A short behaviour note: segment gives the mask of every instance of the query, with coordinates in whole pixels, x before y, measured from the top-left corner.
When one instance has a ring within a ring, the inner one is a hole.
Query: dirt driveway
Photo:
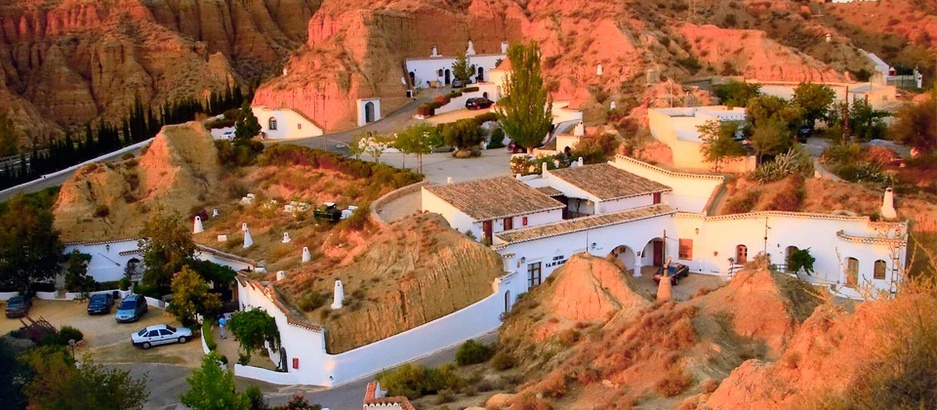
[[[84,341],[75,352],[79,357],[84,353],[91,353],[96,362],[102,364],[135,363],[163,363],[194,367],[200,366],[200,359],[203,353],[198,339],[186,343],[158,346],[148,350],[134,348],[130,342],[130,334],[150,325],[166,323],[175,326],[180,325],[172,316],[160,309],[151,307],[141,320],[135,323],[123,324],[115,322],[116,303],[110,314],[89,316],[86,311],[86,303],[74,301],[52,301],[35,299],[28,315],[34,319],[44,318],[57,328],[67,325],[80,329],[84,335]],[[8,319],[3,316],[0,320],[0,335],[22,327],[20,319]]]

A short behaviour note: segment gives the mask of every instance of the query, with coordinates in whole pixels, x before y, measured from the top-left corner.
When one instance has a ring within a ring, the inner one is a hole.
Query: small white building
[[[746,118],[745,109],[741,107],[729,108],[725,106],[704,106],[696,107],[655,108],[648,110],[648,116],[651,136],[669,146],[672,151],[674,166],[683,169],[695,171],[707,171],[711,169],[713,164],[706,162],[701,150],[703,142],[698,127],[703,125],[710,121],[715,120],[721,122],[744,122]],[[755,166],[754,157],[750,156],[722,164],[722,170],[728,172],[745,172],[753,170]]]
[[[410,78],[410,82],[414,88],[426,88],[450,85],[454,78],[452,67],[456,60],[456,56],[446,56],[438,55],[434,46],[434,53],[427,57],[410,58],[405,61],[406,69]],[[501,53],[481,54],[470,53],[475,49],[470,40],[465,55],[469,66],[475,66],[475,72],[471,79],[473,83],[489,81],[489,73],[502,61],[506,59],[506,52],[507,44],[503,42]]]
[[[381,102],[379,98],[363,98],[357,100],[357,122],[359,127],[379,120],[382,118],[381,109]]]
[[[320,136],[324,134],[323,128],[307,117],[300,112],[287,108],[271,108],[264,106],[251,106],[253,113],[258,120],[261,126],[261,131],[264,138],[277,140],[282,139],[293,139]]]

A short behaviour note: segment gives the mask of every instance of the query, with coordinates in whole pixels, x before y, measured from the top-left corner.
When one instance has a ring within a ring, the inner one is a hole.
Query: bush
[[[503,129],[499,128],[495,128],[492,132],[489,143],[487,146],[488,149],[494,149],[501,148],[505,147],[504,142],[505,135]]]
[[[116,281],[94,282],[93,286],[92,291],[102,291],[120,289],[122,280]]]
[[[435,107],[430,103],[424,103],[417,107],[417,115],[424,117],[429,117],[435,115]]]
[[[684,392],[688,388],[691,383],[690,378],[684,374],[682,370],[674,368],[667,372],[667,374],[655,384],[655,390],[664,397],[674,397]]]
[[[774,161],[764,163],[755,170],[749,177],[762,183],[772,182],[779,180],[791,175],[799,175],[807,177],[811,176],[814,171],[813,162],[809,154],[800,146],[788,150],[788,152],[776,156]]]
[[[455,372],[454,366],[450,365],[432,369],[427,369],[420,365],[405,364],[395,369],[380,373],[377,378],[383,388],[385,388],[390,396],[405,396],[411,399],[421,397],[428,394],[434,394],[444,390],[453,390],[462,386],[464,382]]]
[[[437,108],[447,104],[451,101],[451,99],[450,95],[442,95],[434,97],[433,102],[438,105],[435,107]]]
[[[456,354],[456,362],[461,366],[482,363],[492,358],[493,352],[491,348],[482,344],[478,343],[473,340],[468,340],[460,346]]]
[[[476,124],[480,126],[486,122],[498,121],[497,115],[493,112],[488,112],[477,116],[473,118]]]
[[[475,86],[471,86],[473,87],[466,87],[461,91],[464,93],[468,93],[475,92],[479,91],[479,87]]]
[[[876,182],[890,184],[894,184],[894,177],[884,173],[881,165],[869,162],[862,161],[860,162],[851,162],[835,166],[830,170],[836,175],[850,182]]]
[[[59,330],[58,335],[60,342],[60,344],[64,346],[69,344],[69,340],[74,340],[77,342],[83,340],[83,333],[79,330],[73,327],[66,325]]]
[[[733,214],[750,212],[755,206],[760,198],[760,191],[749,191],[742,196],[730,199],[726,205],[725,212],[729,214]]]
[[[325,297],[321,294],[317,292],[312,292],[305,295],[300,299],[298,303],[298,307],[305,312],[313,311],[324,305],[327,301]]]
[[[516,361],[514,357],[510,354],[506,352],[499,352],[494,355],[491,361],[491,365],[495,370],[502,371],[510,369],[516,366]]]
[[[118,286],[120,290],[125,291],[129,289],[130,287],[130,279],[126,277],[125,277],[121,279],[120,278]]]

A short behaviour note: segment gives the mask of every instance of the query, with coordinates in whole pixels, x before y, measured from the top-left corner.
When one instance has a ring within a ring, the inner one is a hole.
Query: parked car
[[[165,324],[160,324],[147,327],[130,335],[133,346],[148,349],[153,346],[165,344],[177,343],[185,343],[193,337],[191,329],[184,327],[175,328]]]
[[[807,142],[809,137],[811,137],[814,131],[811,127],[805,125],[800,128],[797,133],[798,141],[803,144]]]
[[[89,315],[110,313],[112,307],[114,303],[114,299],[113,294],[109,293],[100,293],[92,295],[87,306],[87,311]]]
[[[337,208],[335,203],[330,202],[326,202],[321,205],[314,210],[314,217],[326,219],[332,222],[338,222],[341,218],[341,210]]]
[[[9,299],[6,306],[5,312],[6,318],[15,318],[27,316],[30,306],[31,308],[31,299],[20,295],[16,295]]]
[[[460,88],[465,87],[466,83],[466,82],[460,79],[453,79],[451,83],[451,87],[454,88]]]
[[[233,141],[235,135],[234,131],[226,131],[222,134],[220,139],[227,141]]]
[[[121,323],[136,322],[147,312],[148,308],[146,301],[143,295],[133,294],[126,297],[122,302],[118,308],[115,318],[117,322]]]
[[[481,97],[476,98],[471,98],[466,101],[465,106],[467,109],[472,110],[489,108],[493,105],[493,101],[492,101],[487,98]]]
[[[680,279],[688,277],[689,272],[689,268],[685,265],[677,263],[670,266],[669,271],[670,280],[672,285],[677,285]],[[662,267],[654,274],[653,279],[655,283],[659,283],[663,275],[664,266]]]

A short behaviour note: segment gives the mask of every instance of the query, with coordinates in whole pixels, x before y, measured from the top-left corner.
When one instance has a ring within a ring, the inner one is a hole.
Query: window
[[[297,129],[301,129],[300,130],[302,129],[302,124],[300,123],[297,124]]]
[[[882,280],[886,279],[886,272],[887,266],[885,261],[881,260],[877,260],[874,264],[874,269],[873,278],[878,280]]]
[[[158,331],[156,330],[151,330],[147,335],[147,337],[157,337],[158,335]]]
[[[277,130],[277,121],[274,117],[270,117],[268,121],[268,129],[272,131],[275,130]]]
[[[528,224],[528,218],[529,217],[525,216],[523,217],[522,218],[522,226],[527,226]]]
[[[847,259],[846,274],[846,286],[853,288],[857,287],[858,281],[859,261],[855,258],[851,257]]]
[[[653,204],[660,204],[662,200],[661,196],[663,195],[659,192],[653,194]]]
[[[743,245],[737,245],[736,253],[736,257],[735,264],[741,265],[747,263],[747,246]]]
[[[160,329],[159,332],[161,336],[168,336],[172,334],[173,333],[166,329]]]
[[[541,266],[541,262],[537,262],[528,264],[528,287],[532,288],[540,284],[541,284],[541,273],[542,271]]]
[[[678,255],[679,259],[684,260],[692,260],[693,256],[693,239],[679,239],[679,250]]]

